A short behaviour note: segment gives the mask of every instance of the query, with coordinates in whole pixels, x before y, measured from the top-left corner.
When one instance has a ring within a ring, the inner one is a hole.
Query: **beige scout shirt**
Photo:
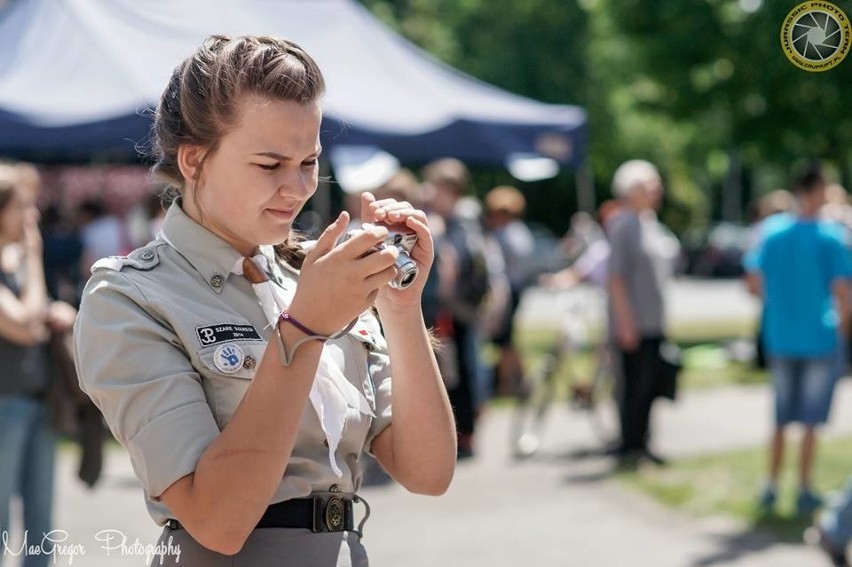
[[[228,423],[247,390],[272,332],[248,280],[229,272],[241,256],[236,250],[187,216],[176,202],[168,211],[160,237],[125,258],[107,258],[97,263],[86,287],[75,329],[76,358],[81,386],[102,411],[113,434],[129,452],[133,467],[143,486],[149,512],[159,525],[173,516],[157,497],[174,482],[193,471],[202,453]],[[387,346],[374,316],[365,312],[347,335],[325,343],[346,377],[362,391],[374,410],[375,419],[350,408],[336,457],[344,477],[339,479],[331,469],[320,423],[311,405],[307,404],[297,439],[284,475],[271,503],[329,490],[334,484],[341,492],[355,492],[361,484],[360,456],[391,420],[391,381]],[[218,348],[238,344],[245,356],[240,367],[219,369],[213,360]],[[273,280],[287,289],[295,288],[299,273],[277,261],[273,266]],[[261,248],[271,258],[271,249]]]

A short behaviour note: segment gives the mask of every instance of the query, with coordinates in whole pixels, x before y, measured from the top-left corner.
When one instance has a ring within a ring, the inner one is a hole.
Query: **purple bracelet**
[[[330,338],[313,331],[293,317],[286,311],[282,311],[279,317],[279,321],[288,322],[307,335],[311,337],[324,342]]]

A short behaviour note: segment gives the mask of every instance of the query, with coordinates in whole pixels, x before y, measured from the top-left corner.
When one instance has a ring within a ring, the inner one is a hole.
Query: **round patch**
[[[825,1],[808,1],[800,4],[792,9],[782,24],[781,33],[781,42],[784,53],[793,64],[801,69],[812,72],[820,72],[828,70],[839,64],[846,56],[850,48],[850,36],[852,36],[852,27],[846,14],[833,3]]]
[[[214,354],[214,363],[217,369],[223,373],[230,374],[235,372],[242,368],[245,358],[245,354],[243,350],[238,344],[230,343],[219,345]]]

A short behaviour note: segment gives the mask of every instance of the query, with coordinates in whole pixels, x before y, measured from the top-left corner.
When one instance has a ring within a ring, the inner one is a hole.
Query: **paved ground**
[[[442,498],[415,497],[394,485],[373,485],[362,490],[374,509],[364,539],[375,566],[412,567],[618,566],[691,567],[716,566],[757,567],[803,567],[827,565],[818,552],[802,545],[782,544],[727,518],[695,519],[665,508],[611,480],[612,461],[595,453],[598,447],[587,420],[569,411],[558,412],[538,457],[519,463],[512,460],[508,450],[509,412],[495,409],[483,417],[477,458],[460,464],[451,490]],[[55,564],[91,567],[147,565],[144,546],[155,541],[159,531],[146,514],[139,486],[121,449],[110,452],[103,479],[95,491],[87,491],[75,478],[76,454],[65,450],[59,461],[56,507],[57,536],[67,536],[63,553],[57,554]],[[672,458],[732,448],[763,445],[769,433],[769,392],[757,386],[685,393],[677,404],[661,404],[656,415],[657,449]],[[729,321],[756,316],[757,307],[738,282],[685,281],[677,282],[670,291],[670,320]],[[521,318],[527,324],[555,323],[572,303],[588,310],[600,306],[588,292],[578,303],[569,295],[535,290],[525,298]],[[836,411],[828,435],[852,433],[852,413]],[[835,409],[852,405],[852,380],[841,385]],[[19,567],[13,556],[6,566]],[[28,543],[37,547],[39,542],[30,536]]]
[[[743,283],[737,279],[719,279],[715,280],[684,278],[671,281],[666,292],[668,321],[670,325],[697,320],[709,325],[742,321],[754,321],[759,313],[759,302],[747,292]],[[525,293],[519,314],[521,324],[533,326],[556,325],[565,314],[578,312],[587,317],[594,318],[602,312],[603,304],[601,291],[593,286],[581,286],[570,291],[553,291],[534,287]]]
[[[374,566],[413,567],[605,566],[652,565],[656,567],[721,566],[758,567],[798,567],[825,565],[819,553],[802,545],[781,544],[725,518],[692,519],[626,489],[609,478],[612,464],[607,458],[593,455],[596,445],[586,420],[568,411],[559,412],[539,457],[525,462],[513,462],[508,451],[509,412],[494,409],[483,417],[478,457],[459,466],[451,491],[442,498],[415,497],[392,485],[369,486],[362,492],[373,507],[373,515],[366,528],[366,541]],[[75,453],[64,451],[59,466],[56,525],[68,535],[67,543],[87,552],[72,559],[70,546],[55,564],[91,567],[147,565],[140,548],[128,548],[124,557],[116,549],[108,556],[96,534],[126,537],[126,545],[152,543],[159,533],[145,513],[140,489],[121,450],[111,451],[103,480],[96,491],[86,491],[74,476]],[[685,394],[677,404],[662,404],[656,418],[659,451],[675,458],[714,450],[763,444],[768,432],[769,401],[763,388],[749,387]],[[852,415],[838,411],[828,434],[852,433]],[[846,380],[839,392],[836,408],[852,405],[852,382]]]

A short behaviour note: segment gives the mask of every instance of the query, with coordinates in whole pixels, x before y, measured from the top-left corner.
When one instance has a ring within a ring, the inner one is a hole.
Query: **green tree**
[[[852,100],[852,58],[824,73],[810,73],[796,68],[785,57],[779,41],[782,22],[799,0],[696,0],[673,2],[666,0],[399,0],[362,0],[383,20],[438,58],[481,79],[520,94],[548,102],[580,104],[589,112],[590,160],[599,199],[608,198],[611,174],[622,160],[642,156],[660,165],[670,192],[664,216],[675,229],[699,225],[721,215],[725,203],[729,214],[740,212],[751,192],[758,194],[785,183],[791,163],[817,157],[833,163],[849,182],[852,171],[852,113],[846,112]],[[540,195],[546,205],[533,206],[554,229],[565,229],[569,210],[553,211],[552,198],[570,208],[576,201],[564,195],[573,184],[569,173],[526,189],[533,200]],[[840,7],[852,14],[852,2],[841,2]],[[491,173],[489,179],[506,178],[503,173]]]
[[[575,3],[558,0],[530,0],[523,2],[512,0],[362,0],[364,4],[384,22],[435,57],[476,78],[521,95],[552,103],[585,105],[588,83],[586,75],[587,12]],[[492,170],[474,170],[474,179],[480,194],[498,184],[514,184],[526,193],[529,205],[528,218],[545,224],[560,234],[566,229],[577,200],[574,190],[574,172],[565,171],[553,179],[525,184],[512,179],[506,171]]]
[[[634,59],[634,75],[625,78],[629,83],[647,82],[651,97],[633,101],[640,114],[662,113],[687,129],[676,160],[686,166],[692,177],[719,187],[732,168],[731,157],[736,158],[743,170],[756,178],[759,191],[773,188],[771,184],[784,183],[784,175],[760,175],[773,171],[786,173],[789,165],[803,159],[823,158],[844,171],[849,167],[852,145],[852,115],[847,112],[852,76],[848,62],[824,73],[811,73],[798,69],[787,60],[780,46],[780,31],[785,17],[799,1],[775,2],[756,0],[699,0],[688,2],[665,2],[658,0],[601,1],[599,13],[611,19],[615,35],[628,42]]]

